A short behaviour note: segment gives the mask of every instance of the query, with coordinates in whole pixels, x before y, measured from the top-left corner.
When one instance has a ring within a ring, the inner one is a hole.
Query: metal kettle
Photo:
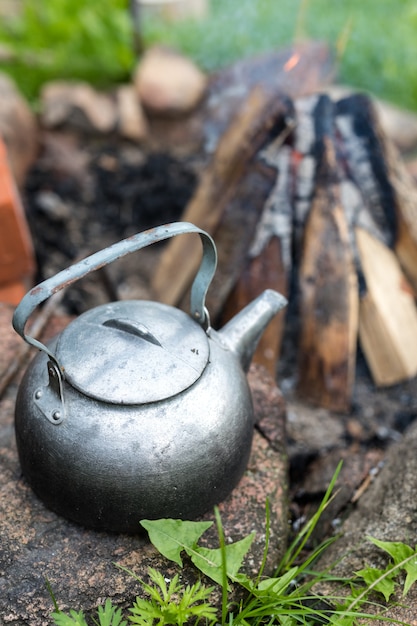
[[[237,484],[246,468],[251,446],[254,422],[253,408],[246,373],[259,338],[269,321],[286,303],[285,297],[268,289],[218,331],[211,329],[204,299],[216,268],[217,256],[214,241],[207,233],[191,224],[179,222],[158,227],[133,236],[94,254],[41,283],[24,296],[14,313],[13,327],[26,341],[40,350],[27,369],[17,395],[15,414],[15,432],[22,471],[34,491],[50,509],[67,518],[90,528],[120,532],[139,532],[139,520],[165,517],[191,519],[199,516],[224,499]],[[82,314],[46,346],[25,334],[25,326],[30,315],[41,302],[85,275],[127,254],[168,238],[185,233],[199,233],[203,248],[203,257],[191,289],[191,314],[159,302],[128,300],[101,305]]]

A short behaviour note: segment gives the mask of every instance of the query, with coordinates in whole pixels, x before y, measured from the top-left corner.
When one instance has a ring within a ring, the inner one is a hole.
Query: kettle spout
[[[230,320],[218,333],[233,353],[235,353],[240,360],[243,370],[247,372],[258,343],[267,325],[278,312],[287,305],[287,301],[285,297],[273,290],[267,289],[252,302]]]

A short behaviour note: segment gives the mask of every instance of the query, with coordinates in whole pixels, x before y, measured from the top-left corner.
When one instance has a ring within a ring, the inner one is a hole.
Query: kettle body
[[[22,470],[32,488],[48,507],[63,516],[88,527],[121,532],[138,532],[140,519],[172,518],[193,519],[223,500],[239,481],[246,467],[251,447],[253,428],[253,415],[250,391],[238,360],[214,338],[209,340],[211,359],[202,376],[192,387],[168,399],[141,405],[115,405],[89,398],[65,382],[64,388],[67,416],[60,425],[51,424],[34,404],[33,399],[41,381],[46,384],[47,356],[43,353],[33,360],[26,373],[17,397],[15,418],[16,438]],[[224,367],[233,379],[233,390],[230,386],[230,378],[223,375]]]
[[[41,350],[28,367],[18,392],[15,413],[15,432],[21,466],[28,483],[50,509],[79,524],[99,530],[133,533],[138,532],[140,519],[173,518],[194,519],[222,501],[238,483],[246,468],[251,448],[254,420],[251,394],[246,378],[248,347],[248,331],[243,320],[248,320],[255,343],[266,323],[284,303],[271,295],[274,305],[259,304],[240,321],[216,332],[203,319],[206,286],[195,288],[198,296],[195,319],[179,309],[158,302],[124,301],[102,305],[83,314],[46,346],[24,335],[28,307],[32,311],[37,301],[16,310],[14,324],[18,332]],[[180,223],[163,227],[153,238],[185,232],[204,233],[194,226]],[[52,285],[46,281],[31,292],[35,300],[64,283],[61,275]],[[211,269],[204,280],[209,283],[214,263],[207,263]],[[148,238],[141,233],[141,245]]]

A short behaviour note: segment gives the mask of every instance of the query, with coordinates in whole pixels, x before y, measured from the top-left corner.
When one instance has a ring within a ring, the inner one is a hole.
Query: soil
[[[24,191],[24,203],[35,248],[37,263],[37,283],[65,268],[74,261],[135,233],[160,224],[178,220],[197,183],[197,175],[191,159],[183,161],[165,152],[146,152],[138,147],[127,144],[98,143],[69,135],[45,134],[44,148],[38,160],[29,173]],[[79,283],[65,296],[66,312],[76,315],[93,306],[104,297],[97,286],[97,277]],[[148,253],[135,261],[127,272],[124,264],[122,278],[117,272],[114,281],[123,292],[126,282],[135,281],[135,274],[146,274],[146,261],[153,253]],[[65,156],[65,162],[54,159],[57,150]],[[114,290],[108,282],[104,290]]]
[[[174,155],[169,151],[149,151],[129,143],[95,140],[63,133],[44,135],[43,151],[28,177],[23,196],[36,251],[39,281],[66,267],[75,259],[86,255],[134,233],[156,225],[181,219],[182,212],[194,190],[204,162],[204,155]],[[347,514],[383,465],[386,452],[392,443],[399,441],[407,427],[417,418],[417,381],[413,380],[385,389],[377,389],[374,385],[362,354],[359,350],[352,408],[349,414],[335,414],[321,408],[307,406],[300,401],[296,394],[297,348],[297,307],[296,288],[290,298],[283,349],[277,372],[277,381],[287,401],[287,447],[290,464],[291,515],[295,530],[321,499],[340,460],[344,461],[340,481],[341,489],[323,521],[318,533],[324,536]],[[79,282],[68,291],[63,304],[65,313],[76,315],[109,299],[149,297],[149,279],[162,243],[113,266]]]

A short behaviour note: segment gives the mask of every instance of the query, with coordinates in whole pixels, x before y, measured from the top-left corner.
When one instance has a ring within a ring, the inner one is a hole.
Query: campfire
[[[272,323],[262,339],[255,358],[275,374],[288,315],[298,315],[298,393],[313,404],[337,411],[348,411],[351,405],[358,339],[376,386],[394,385],[417,374],[417,313],[414,299],[417,286],[417,236],[415,214],[417,197],[414,184],[390,141],[384,135],[370,98],[360,93],[335,101],[323,93],[296,99],[268,93],[255,87],[220,140],[215,154],[182,218],[205,229],[215,237],[220,249],[219,268],[214,301],[209,303],[210,310],[224,318],[230,316],[264,289],[272,287],[298,303]],[[195,242],[190,243],[187,254],[183,253],[183,243],[172,241],[164,253],[152,285],[157,297],[171,304],[179,304],[198,263],[199,254]],[[296,66],[300,57],[292,55],[285,65],[289,69]]]
[[[212,77],[204,98],[189,116],[164,119],[158,113],[147,117],[150,146],[129,161],[129,173],[124,178],[114,150],[101,153],[97,143],[89,162],[84,154],[80,167],[90,167],[89,176],[100,174],[92,215],[78,207],[84,193],[76,180],[77,194],[72,212],[61,215],[59,207],[50,207],[49,182],[36,198],[42,212],[30,215],[32,231],[47,230],[46,219],[53,213],[53,233],[37,251],[38,259],[57,257],[50,245],[55,245],[57,219],[75,233],[77,220],[90,238],[97,236],[99,228],[113,228],[115,238],[141,228],[179,219],[189,221],[213,235],[219,252],[219,267],[207,301],[213,325],[221,325],[264,289],[273,288],[287,296],[291,305],[270,324],[261,341],[255,359],[276,376],[284,337],[290,328],[296,336],[297,364],[295,368],[299,396],[316,405],[343,412],[351,408],[358,345],[362,351],[376,386],[389,386],[417,375],[417,313],[414,300],[417,287],[416,187],[392,144],[383,131],[371,98],[359,93],[333,100],[326,90],[334,74],[326,45],[311,43],[240,62]],[[187,308],[187,292],[198,266],[201,252],[198,240],[175,238],[162,252],[150,285],[154,299]],[[153,199],[148,203],[140,172],[147,178],[153,161],[164,174],[152,187],[171,187],[160,200],[163,204],[169,196],[177,200],[173,208],[155,211]],[[197,151],[201,158],[199,170],[180,171],[175,164],[176,154]],[[74,257],[90,251],[79,235],[76,241],[63,240],[59,252]],[[187,193],[180,192],[167,174],[175,165]],[[124,189],[119,196],[109,187],[113,177]],[[75,114],[69,116],[79,121],[81,101],[78,97]],[[54,103],[43,119],[50,124]],[[83,119],[96,109],[90,103]],[[166,150],[163,158],[155,156],[162,146]],[[30,192],[34,181],[30,176],[26,192]],[[135,198],[128,193],[141,196],[138,209]],[[61,183],[68,185],[60,172]],[[119,218],[126,205],[127,213]]]

